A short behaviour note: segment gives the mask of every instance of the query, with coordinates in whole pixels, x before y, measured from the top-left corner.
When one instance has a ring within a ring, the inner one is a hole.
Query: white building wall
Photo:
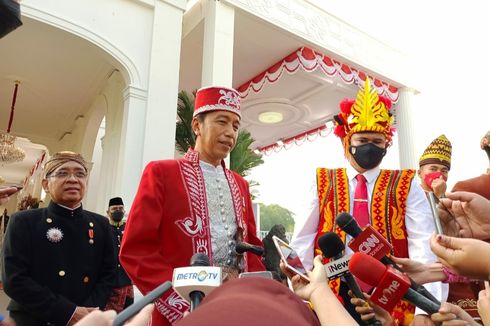
[[[334,54],[337,58],[342,58],[345,63],[363,67],[368,72],[373,72],[382,77],[388,82],[392,81],[413,87],[414,77],[413,62],[409,56],[374,38],[331,14],[324,11],[306,0],[270,0],[266,1],[246,0],[224,0],[224,2],[239,8],[280,28],[285,33],[291,33],[303,41],[328,54]]]
[[[113,90],[114,81],[108,81],[108,87],[102,92],[107,106],[107,128],[103,143],[104,150],[101,167],[101,176],[97,181],[97,197],[94,210],[98,211],[105,206],[106,201],[115,194],[122,196],[129,207],[137,188],[142,169],[151,160],[174,157],[174,139],[180,59],[180,48],[183,12],[186,4],[186,0],[157,0],[153,1],[137,0],[86,0],[82,1],[26,0],[22,3],[22,11],[24,15],[75,34],[100,47],[106,55],[105,59],[114,66],[121,79],[120,85]],[[101,111],[91,107],[87,116],[77,120],[71,135],[66,135],[58,144],[48,144],[51,151],[70,149],[81,152],[87,159],[91,161],[98,128],[102,119]],[[94,203],[92,199],[89,205],[91,209]],[[94,103],[101,100],[99,96]]]
[[[23,15],[39,20],[72,33],[88,40],[107,52],[107,60],[121,70],[127,83],[144,88],[148,87],[149,53],[151,48],[153,17],[153,8],[146,3],[138,1],[106,0],[63,1],[51,0],[25,0],[21,1]]]
[[[186,4],[186,0],[86,0],[82,1],[32,0],[22,0],[22,14],[70,32],[100,47],[106,54],[105,58],[117,69],[121,82],[112,95],[119,102],[113,106],[118,115],[114,116],[115,125],[106,129],[107,133],[103,143],[104,151],[101,167],[96,207],[97,212],[108,199],[115,194],[122,196],[129,207],[135,194],[142,170],[149,161],[174,157],[174,142],[177,96],[179,80],[180,52],[182,29],[182,17]],[[352,63],[385,78],[390,83],[390,78],[406,85],[411,83],[411,65],[404,55],[303,0],[271,0],[266,2],[251,0],[223,0],[216,8],[223,9],[215,12],[226,18],[229,24],[233,25],[234,8],[239,8],[278,27],[281,33],[292,34],[303,42],[345,59],[346,63]],[[76,126],[72,135],[68,135],[58,144],[48,144],[49,150],[70,148],[80,151],[90,160],[98,129],[100,110],[94,110],[87,116],[76,121]],[[215,70],[213,73],[205,72],[204,80],[215,80],[217,75]],[[233,52],[230,48],[225,55],[229,59]],[[222,19],[216,26],[226,25]],[[107,103],[107,110],[110,115],[111,105]],[[214,38],[220,35],[217,27]],[[229,35],[228,39],[233,40],[233,36]]]

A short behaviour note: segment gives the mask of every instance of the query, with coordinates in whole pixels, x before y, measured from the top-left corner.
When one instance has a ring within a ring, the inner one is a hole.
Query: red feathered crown
[[[344,146],[348,147],[352,134],[362,132],[376,132],[383,133],[386,137],[388,143],[390,146],[394,130],[392,124],[394,119],[392,114],[388,111],[391,109],[391,102],[388,98],[378,95],[375,89],[371,89],[369,78],[366,78],[363,88],[359,91],[355,100],[349,99],[344,99],[340,104],[340,110],[339,114],[334,116],[336,126],[334,130],[334,134],[341,138],[344,142]]]

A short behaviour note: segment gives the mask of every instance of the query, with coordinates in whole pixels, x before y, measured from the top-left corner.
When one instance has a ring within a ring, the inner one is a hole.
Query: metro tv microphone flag
[[[404,274],[390,266],[386,266],[371,256],[357,252],[352,257],[349,263],[349,270],[359,279],[375,287],[374,291],[372,292],[370,300],[384,309],[391,312],[398,302],[403,298],[430,315],[439,311],[440,303],[436,303],[432,301],[410,288],[410,279]]]
[[[386,255],[390,253],[392,247],[385,238],[369,225],[363,230],[359,226],[353,217],[348,213],[339,213],[335,220],[338,227],[351,236],[354,239],[349,243],[349,247],[355,252],[361,252],[369,255],[381,261],[383,264],[392,266],[399,271],[403,272],[395,262]],[[423,286],[419,285],[409,278],[411,288],[432,301],[439,304],[441,302],[436,298]]]
[[[209,259],[207,255],[200,253],[196,253],[191,258],[190,267],[182,267],[174,269],[173,279],[172,283],[175,291],[183,298],[191,303],[191,311],[197,308],[203,298],[216,288],[220,286],[222,281],[222,272],[220,267],[209,266]]]

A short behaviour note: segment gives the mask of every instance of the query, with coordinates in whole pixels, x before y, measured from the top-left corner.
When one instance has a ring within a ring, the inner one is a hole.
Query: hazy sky
[[[490,75],[488,33],[490,26],[484,2],[474,1],[397,1],[379,0],[374,2],[341,0],[317,0],[318,5],[324,7],[327,11],[384,42],[412,55],[417,64],[418,84],[414,86],[421,92],[413,101],[417,153],[421,153],[434,138],[444,133],[453,144],[452,166],[449,177],[449,188],[457,181],[483,174],[488,166],[486,154],[479,147],[479,141],[490,127],[490,106],[487,98]],[[264,157],[265,164],[255,169],[249,178],[259,182],[260,201],[266,204],[276,203],[298,214],[303,203],[308,200],[306,194],[308,186],[314,177],[316,167],[340,167],[346,165],[339,139],[333,135]],[[399,163],[397,138],[381,165],[386,168],[397,168]]]

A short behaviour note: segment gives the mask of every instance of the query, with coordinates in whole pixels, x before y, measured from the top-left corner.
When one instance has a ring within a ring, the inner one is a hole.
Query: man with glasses
[[[112,295],[107,304],[106,309],[107,310],[111,309],[120,312],[125,308],[134,303],[134,292],[132,283],[126,272],[119,262],[119,253],[126,224],[123,220],[125,213],[124,203],[121,197],[114,197],[109,200],[107,214],[112,231],[114,250],[114,254],[117,264],[117,272],[115,285]]]
[[[84,210],[81,203],[85,194],[87,182],[87,170],[86,163],[81,155],[71,152],[60,152],[53,155],[44,166],[45,177],[42,181],[43,188],[52,197],[48,207],[18,212],[12,215],[5,237],[2,258],[3,265],[2,274],[5,292],[11,299],[7,309],[17,325],[72,325],[94,309],[103,309],[112,291],[116,265],[110,227],[106,217]]]

